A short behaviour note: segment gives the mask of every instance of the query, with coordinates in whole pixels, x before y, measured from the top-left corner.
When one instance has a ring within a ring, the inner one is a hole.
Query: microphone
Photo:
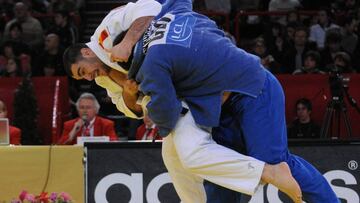
[[[85,114],[84,115],[83,114],[81,118],[84,123],[85,126],[88,126],[89,122],[88,124],[88,116],[89,115]]]

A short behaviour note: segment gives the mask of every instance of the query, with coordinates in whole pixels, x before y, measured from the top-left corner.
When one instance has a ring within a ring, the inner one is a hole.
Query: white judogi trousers
[[[163,139],[162,152],[162,156],[166,167],[173,182],[175,189],[183,203],[206,203],[206,195],[203,183],[204,179],[230,189],[246,194],[253,195],[260,182],[262,173],[265,163],[251,157],[240,154],[237,152],[217,144],[212,138],[210,133],[198,127],[190,111],[180,118],[174,130],[168,136]]]

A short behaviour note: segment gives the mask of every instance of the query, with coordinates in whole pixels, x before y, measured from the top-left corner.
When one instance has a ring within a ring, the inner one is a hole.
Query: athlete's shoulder
[[[117,7],[116,7],[111,10],[110,12],[116,12],[125,8],[126,5],[122,5]]]

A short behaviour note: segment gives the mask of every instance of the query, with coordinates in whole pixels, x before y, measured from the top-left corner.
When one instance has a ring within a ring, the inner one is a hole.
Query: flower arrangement
[[[70,195],[64,192],[58,193],[52,192],[49,197],[47,192],[42,192],[40,195],[36,196],[27,192],[28,191],[23,190],[19,195],[20,196],[16,199],[14,199],[10,202],[13,203],[73,203],[72,199]]]

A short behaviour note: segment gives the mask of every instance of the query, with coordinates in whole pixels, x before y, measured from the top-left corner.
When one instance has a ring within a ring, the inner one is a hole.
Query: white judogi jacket
[[[97,56],[100,60],[108,66],[121,72],[126,73],[128,72],[115,62],[110,62],[110,54],[104,49],[111,49],[113,46],[113,40],[121,33],[129,29],[129,28],[135,20],[141,17],[150,16],[155,16],[160,13],[162,7],[161,4],[153,0],[140,0],[135,3],[128,3],[127,5],[119,7],[114,9],[106,16],[98,27],[88,43],[86,44]],[[128,117],[135,118],[140,118],[135,114],[126,106],[122,96],[122,87],[117,84],[108,77],[104,76],[99,77],[95,78],[95,82],[100,86],[107,90],[107,94],[111,97],[112,101],[116,106],[118,110],[122,112]],[[143,99],[142,102],[144,102],[148,99]]]

